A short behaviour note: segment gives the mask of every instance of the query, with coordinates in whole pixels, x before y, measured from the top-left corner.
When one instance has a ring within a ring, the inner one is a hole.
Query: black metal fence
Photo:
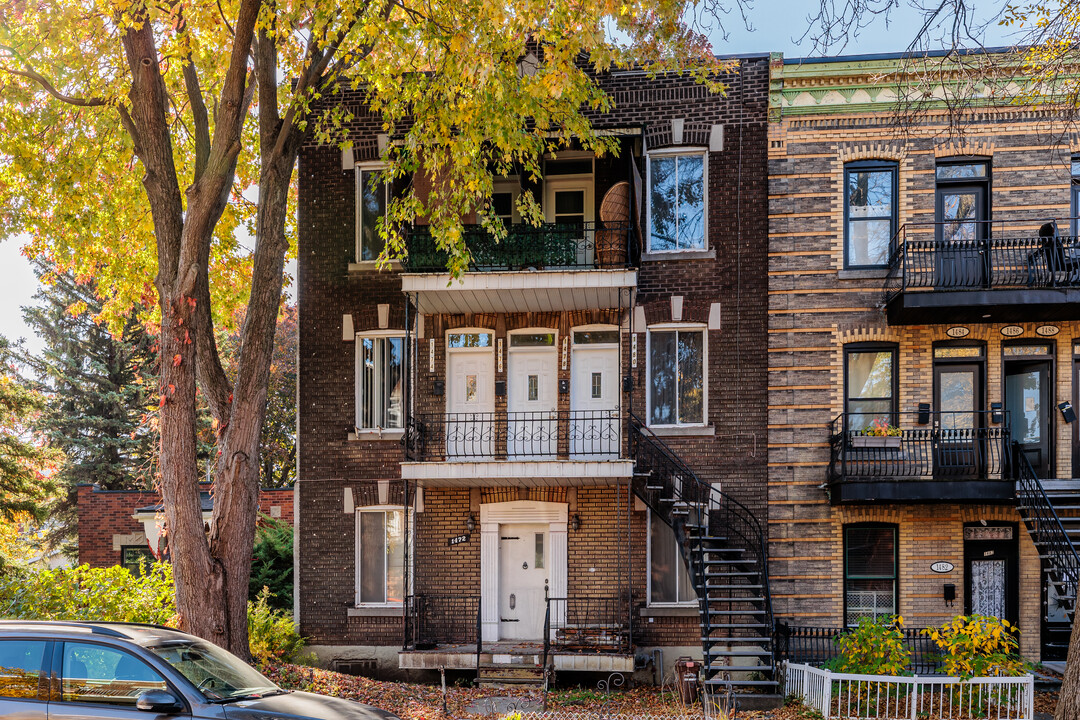
[[[476,646],[476,652],[480,653],[482,648],[480,596],[429,594],[409,595],[406,600],[404,650],[422,650],[445,646]]]
[[[841,654],[836,640],[851,630],[846,628],[792,626],[783,622],[777,622],[775,646],[780,659],[790,662],[820,666]],[[911,662],[908,668],[911,672],[921,675],[941,674],[942,665],[939,646],[919,628],[902,628],[905,646],[910,654]]]
[[[618,409],[607,410],[532,412],[437,413],[419,414],[410,418],[405,440],[407,460],[423,462],[465,460],[518,459],[611,459],[621,457],[622,419]]]
[[[970,412],[878,413],[874,414],[844,413],[831,422],[831,451],[829,478],[833,481],[861,479],[1008,479],[1011,475],[1010,433],[1008,413],[1001,413],[998,422],[993,412]],[[879,420],[878,429],[873,426],[873,420]]]
[[[626,600],[615,597],[600,598],[592,597],[575,597],[571,598],[548,598],[545,622],[545,654],[551,650],[587,651],[594,652],[629,653],[632,646],[627,614],[628,610]]]
[[[547,223],[536,226],[522,224],[508,225],[506,235],[500,242],[482,225],[466,225],[463,232],[465,244],[471,255],[469,271],[619,268],[632,266],[634,235],[631,222],[617,223],[580,222],[576,223]],[[417,225],[409,230],[406,240],[408,255],[403,264],[410,272],[439,272],[447,270],[447,253],[440,249],[426,227]]]

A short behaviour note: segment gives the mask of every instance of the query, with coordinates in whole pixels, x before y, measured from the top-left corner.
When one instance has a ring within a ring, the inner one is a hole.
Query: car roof
[[[0,635],[17,632],[21,634],[29,633],[68,638],[73,637],[84,637],[88,635],[126,639],[140,645],[148,645],[159,640],[195,640],[194,636],[160,625],[119,622],[16,620],[0,620]]]

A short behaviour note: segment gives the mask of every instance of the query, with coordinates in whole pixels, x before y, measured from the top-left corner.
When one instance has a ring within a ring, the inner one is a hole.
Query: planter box
[[[855,436],[851,438],[851,446],[857,448],[883,448],[900,449],[902,438],[898,436]]]

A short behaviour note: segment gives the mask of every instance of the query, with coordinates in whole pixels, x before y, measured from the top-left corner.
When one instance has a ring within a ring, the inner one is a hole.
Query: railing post
[[[918,691],[919,683],[919,679],[918,675],[914,675],[911,684],[911,691],[909,697],[909,714],[910,720],[917,720],[917,698],[919,695]]]
[[[824,678],[824,685],[822,693],[822,706],[820,710],[824,720],[829,720],[831,716],[832,677],[832,672],[823,668]]]
[[[481,598],[477,597],[476,628],[476,652],[477,668],[479,671],[480,663],[480,659],[482,652],[482,602]]]

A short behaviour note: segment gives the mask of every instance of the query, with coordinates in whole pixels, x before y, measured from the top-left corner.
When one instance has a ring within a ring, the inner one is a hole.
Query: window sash
[[[845,266],[854,268],[861,267],[883,267],[888,264],[891,242],[895,232],[896,217],[897,169],[896,165],[868,165],[846,168],[844,188],[845,224]],[[887,193],[886,202],[872,202],[876,199],[880,200],[882,193]]]
[[[378,230],[378,219],[386,217],[390,184],[381,181],[379,176],[385,169],[380,167],[357,167],[357,209],[358,261],[376,261],[382,252],[385,244]]]
[[[844,528],[844,576],[846,625],[856,624],[863,617],[877,618],[895,615],[897,610],[898,539],[896,527],[887,526],[874,527],[855,526]]]
[[[404,561],[406,546],[404,509],[399,508],[389,509],[361,509],[357,511],[357,605],[383,605],[400,606],[404,599]]]
[[[875,420],[890,422],[895,411],[896,365],[896,352],[894,348],[878,348],[849,349],[845,354],[845,412],[848,418],[848,430],[859,431],[869,428]]]
[[[677,605],[695,603],[697,598],[690,575],[682,558],[674,533],[670,527],[650,512],[649,517],[649,605]]]
[[[694,153],[662,154],[651,155],[649,159],[649,234],[650,252],[672,252],[705,249],[707,206],[707,156],[703,151]]]
[[[356,352],[357,394],[356,427],[363,429],[402,429],[404,420],[403,401],[403,366],[404,336],[358,336]]]
[[[650,425],[699,425],[704,423],[706,407],[704,367],[705,363],[705,330],[655,330],[649,332],[649,362],[650,390],[649,419]]]

